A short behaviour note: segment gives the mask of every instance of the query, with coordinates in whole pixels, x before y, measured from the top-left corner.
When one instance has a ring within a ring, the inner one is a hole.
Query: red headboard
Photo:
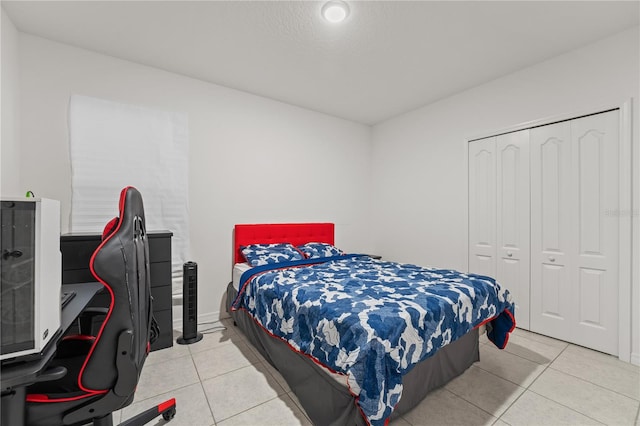
[[[288,242],[296,246],[310,242],[322,242],[334,245],[334,231],[335,227],[333,223],[291,223],[287,224],[239,224],[235,225],[234,234],[234,263],[246,262],[240,250],[240,245],[245,246],[251,244],[264,244]]]

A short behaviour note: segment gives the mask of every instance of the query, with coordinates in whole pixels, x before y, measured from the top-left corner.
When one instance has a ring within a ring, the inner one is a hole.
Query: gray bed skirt
[[[353,397],[345,386],[341,385],[325,373],[324,369],[305,356],[294,351],[284,342],[267,334],[245,310],[231,312],[229,308],[237,293],[230,282],[227,289],[226,305],[229,314],[251,343],[273,367],[279,371],[298,398],[312,422],[317,426],[334,425],[367,425]],[[475,362],[479,360],[478,330],[476,329],[441,349],[433,356],[421,362],[403,377],[403,391],[401,399],[394,411],[392,419],[411,410],[431,391],[442,386],[455,377],[461,374]]]

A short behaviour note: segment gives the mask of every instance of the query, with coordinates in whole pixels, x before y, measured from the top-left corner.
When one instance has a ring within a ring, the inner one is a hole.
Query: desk
[[[103,288],[102,284],[95,282],[78,284],[68,284],[62,285],[62,291],[73,291],[77,293],[61,311],[61,324],[60,331],[56,337],[50,341],[38,358],[24,362],[16,361],[10,364],[2,365],[0,375],[2,390],[1,406],[2,410],[2,425],[24,425],[26,387],[36,382],[56,353],[57,344],[71,324],[85,308],[98,291]]]

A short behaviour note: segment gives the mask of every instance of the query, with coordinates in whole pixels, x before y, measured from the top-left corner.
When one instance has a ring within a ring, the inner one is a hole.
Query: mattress
[[[236,263],[233,268],[232,275],[232,283],[233,287],[237,292],[239,289],[239,285],[240,279],[243,273],[249,269],[251,269],[251,267],[248,263],[244,262],[245,263]]]

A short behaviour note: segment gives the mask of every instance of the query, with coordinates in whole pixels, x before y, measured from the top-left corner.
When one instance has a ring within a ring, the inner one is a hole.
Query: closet
[[[620,177],[618,170],[620,163],[619,110],[605,112],[472,141],[468,144],[469,186],[469,271],[494,277],[512,293],[516,306],[516,320],[518,327],[612,354],[618,354],[619,255]]]

